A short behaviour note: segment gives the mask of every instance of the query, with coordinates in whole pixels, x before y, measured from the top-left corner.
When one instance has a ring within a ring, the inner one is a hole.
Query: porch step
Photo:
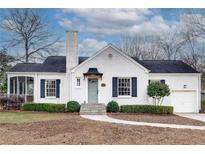
[[[106,106],[103,104],[82,104],[80,110],[80,114],[83,115],[105,115],[106,113]]]

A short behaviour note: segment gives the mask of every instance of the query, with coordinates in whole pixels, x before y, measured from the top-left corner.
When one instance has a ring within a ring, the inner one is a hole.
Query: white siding
[[[112,48],[108,48],[106,51],[102,52],[94,58],[77,69],[75,71],[72,75],[72,97],[71,99],[79,101],[81,103],[87,102],[87,78],[83,78],[83,73],[87,73],[89,67],[90,68],[96,67],[100,73],[103,73],[102,79],[99,79],[99,103],[103,103],[107,104],[108,102],[112,100],[116,100],[120,105],[125,104],[142,104],[147,102],[146,92],[146,88],[148,83],[148,73],[144,73],[146,72],[141,68],[128,59],[124,57],[117,52]],[[120,98],[112,97],[112,77],[137,77],[137,82],[138,86],[137,87],[138,97],[132,97]],[[81,79],[81,86],[80,88],[76,88],[76,77],[80,77]],[[105,83],[106,85],[105,87],[101,87],[101,83]],[[108,54],[112,54],[112,58],[109,58]]]
[[[187,98],[184,98],[187,96],[188,98],[189,93],[187,92],[191,92],[195,94],[190,94],[191,96],[195,98],[192,98],[192,103],[194,107],[194,110],[190,109],[190,111],[198,112],[200,108],[200,85],[200,75],[198,74],[185,74],[181,73],[175,74],[177,73],[172,74],[150,73],[149,75],[149,79],[152,80],[160,79],[158,80],[164,79],[167,85],[168,84],[169,86],[171,91],[171,95],[165,98],[163,105],[173,105],[177,103],[184,103],[180,100],[183,98],[186,101]],[[178,108],[177,112],[180,112],[180,108],[179,110]],[[150,104],[151,103],[151,99],[149,99]],[[184,86],[185,85],[188,87],[184,88]],[[184,111],[183,107],[181,110],[182,111]],[[178,93],[181,92],[181,95]],[[175,93],[178,92],[177,94]],[[178,96],[180,97],[175,97]]]

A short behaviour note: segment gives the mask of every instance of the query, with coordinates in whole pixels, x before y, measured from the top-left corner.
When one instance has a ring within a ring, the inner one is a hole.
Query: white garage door
[[[196,112],[197,106],[196,96],[196,92],[194,91],[173,91],[171,94],[171,102],[174,107],[174,112]]]

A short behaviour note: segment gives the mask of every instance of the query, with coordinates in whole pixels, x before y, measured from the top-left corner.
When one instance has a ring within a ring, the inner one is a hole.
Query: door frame
[[[99,99],[100,101],[99,96],[100,98],[99,92],[100,94],[99,85],[100,85],[99,80],[100,82],[99,78],[97,78],[87,77],[86,80],[86,104],[90,103],[88,101],[88,80],[90,79],[94,79],[98,81],[97,87],[98,91],[97,95],[98,99],[97,100],[97,104],[99,104]]]

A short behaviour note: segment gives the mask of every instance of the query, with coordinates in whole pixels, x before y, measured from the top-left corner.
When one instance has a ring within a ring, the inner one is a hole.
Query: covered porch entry
[[[83,74],[84,76],[85,79],[86,77],[87,85],[87,103],[90,104],[98,104],[99,100],[98,102],[99,98],[99,79],[101,79],[103,74],[98,72],[98,69],[96,68],[90,68],[87,70],[89,71]]]
[[[23,97],[25,102],[33,102],[34,100],[34,77],[30,76],[22,75],[16,75],[18,76],[12,75],[8,75],[8,81],[7,79],[8,84],[7,82],[8,87],[7,92],[8,96],[19,96]]]

